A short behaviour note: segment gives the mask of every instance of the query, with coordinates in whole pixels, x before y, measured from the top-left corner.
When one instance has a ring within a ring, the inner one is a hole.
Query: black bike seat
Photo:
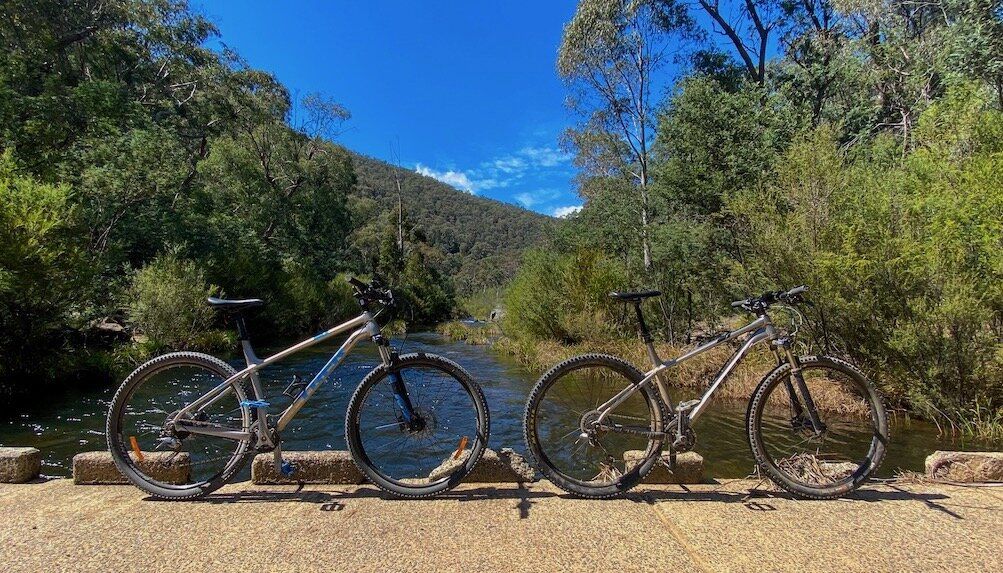
[[[610,292],[608,296],[627,302],[638,302],[645,299],[662,295],[661,291],[653,290],[647,290],[649,291],[629,292]]]
[[[218,310],[227,311],[238,311],[258,307],[264,305],[264,301],[260,299],[222,299],[215,297],[208,297],[207,301],[209,305]]]

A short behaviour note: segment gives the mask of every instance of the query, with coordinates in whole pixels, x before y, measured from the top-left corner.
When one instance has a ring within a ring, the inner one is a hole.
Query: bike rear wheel
[[[806,401],[794,377],[790,363],[779,366],[759,383],[750,403],[747,418],[747,430],[751,448],[761,470],[778,486],[801,497],[816,499],[831,499],[847,494],[866,482],[883,461],[889,437],[886,414],[881,397],[874,385],[857,369],[841,359],[824,356],[809,356],[799,359],[802,376],[825,430],[817,433],[807,413]]]
[[[524,429],[528,450],[542,473],[553,483],[565,491],[586,498],[607,498],[622,494],[640,482],[658,460],[662,444],[663,408],[661,402],[647,384],[641,387],[621,404],[611,410],[604,422],[621,425],[637,432],[605,431],[588,432],[582,428],[589,425],[588,417],[599,406],[624,389],[638,384],[644,376],[638,369],[621,359],[609,355],[589,354],[572,358],[558,364],[542,376],[530,393],[525,412]],[[656,435],[642,435],[645,431]]]
[[[367,375],[352,396],[346,416],[346,440],[356,466],[379,488],[401,497],[416,498],[429,497],[453,488],[471,471],[483,454],[490,432],[488,407],[481,388],[464,369],[454,362],[436,355],[417,353],[401,356],[391,366],[381,365]],[[402,405],[403,396],[397,394],[394,387],[398,382],[402,383],[413,410],[412,419],[406,419]]]
[[[250,439],[241,440],[174,430],[173,423],[178,422],[206,427],[248,432],[251,424],[251,410],[244,404],[246,397],[239,382],[234,382],[212,402],[185,417],[179,416],[181,410],[235,374],[235,370],[223,361],[208,355],[190,352],[177,352],[157,357],[140,366],[125,380],[112,399],[106,427],[109,450],[117,467],[129,481],[152,496],[163,499],[180,500],[202,496],[221,487],[243,467],[249,457]]]

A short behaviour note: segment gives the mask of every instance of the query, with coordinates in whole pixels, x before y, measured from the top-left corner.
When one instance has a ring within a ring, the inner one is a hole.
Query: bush
[[[159,256],[135,274],[129,292],[129,319],[138,330],[147,336],[152,346],[179,349],[189,349],[207,346],[213,340],[220,340],[211,333],[216,311],[206,304],[206,297],[219,294],[219,288],[207,284],[204,272],[192,262],[180,258],[176,250]]]
[[[19,173],[9,151],[0,155],[0,393],[7,394],[25,389],[13,387],[13,376],[36,378],[54,363],[49,355],[50,348],[59,342],[74,304],[75,287],[84,271],[70,237],[73,214],[68,202],[70,195],[69,187],[44,184]]]
[[[890,395],[927,414],[961,421],[975,407],[989,412],[1003,405],[1003,230],[1003,136],[1003,114],[980,107],[977,92],[956,94],[929,110],[921,119],[915,150],[904,155],[897,143],[882,138],[847,157],[836,144],[833,130],[822,127],[795,144],[779,164],[777,183],[750,193],[732,206],[749,223],[748,252],[762,287],[809,284],[820,311],[813,330],[864,365]]]
[[[570,343],[586,340],[606,339],[623,330],[614,303],[607,295],[610,291],[622,288],[626,283],[626,273],[622,265],[593,250],[578,250],[571,254],[559,254],[547,249],[532,249],[524,255],[522,267],[505,294],[504,331],[517,336],[539,339],[552,339]]]

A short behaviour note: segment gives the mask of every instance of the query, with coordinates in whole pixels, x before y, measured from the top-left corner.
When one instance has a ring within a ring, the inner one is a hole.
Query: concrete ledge
[[[72,462],[73,482],[79,485],[116,485],[129,483],[116,466],[110,452],[99,451],[81,453],[74,456]],[[190,482],[190,458],[188,453],[184,452],[175,455],[170,452],[143,452],[144,460],[138,464],[141,470],[151,477],[165,483],[180,484]],[[129,453],[135,461],[135,454]]]
[[[493,483],[524,483],[536,481],[536,471],[525,458],[509,448],[503,448],[498,452],[488,448],[468,476],[464,478],[464,482]]]
[[[38,449],[30,447],[0,447],[0,483],[23,483],[38,477],[40,471],[41,455]]]
[[[926,475],[930,478],[966,483],[981,482],[1003,481],[1003,452],[972,452],[936,451],[927,457],[925,463]]]
[[[269,453],[256,455],[252,464],[252,483],[260,485],[285,485],[298,483],[356,485],[368,481],[355,465],[348,451],[283,451],[283,459],[296,465],[296,474],[287,477],[276,471],[273,454]],[[522,456],[507,448],[503,448],[499,453],[487,448],[470,474],[463,479],[464,483],[521,483],[535,481],[535,471]],[[454,467],[448,461],[431,472],[430,476],[434,479],[449,472]]]
[[[536,474],[535,470],[523,457],[509,448],[502,448],[498,453],[487,447],[481,458],[470,473],[463,479],[463,483],[523,483],[535,481]]]
[[[296,465],[296,474],[286,477],[275,469],[273,453],[265,453],[256,455],[252,463],[251,477],[254,484],[267,485],[309,483],[314,484],[343,484],[354,485],[367,481],[355,465],[348,451],[283,451],[282,455],[284,460]]]
[[[667,466],[669,462],[669,454],[663,454],[663,463],[656,463],[652,469],[645,477],[642,483],[657,484],[698,484],[704,482],[704,462],[702,456],[695,452],[685,452],[676,455],[675,465],[671,471]],[[624,459],[628,468],[643,459],[644,452],[639,450],[631,450],[624,453]]]

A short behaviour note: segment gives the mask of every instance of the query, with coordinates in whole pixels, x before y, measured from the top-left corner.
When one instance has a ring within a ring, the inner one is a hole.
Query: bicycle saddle
[[[238,311],[258,307],[264,305],[264,301],[260,299],[222,299],[215,297],[208,297],[207,301],[209,305],[218,310],[227,311]]]
[[[661,291],[653,290],[647,290],[649,291],[629,292],[619,292],[615,291],[609,293],[609,296],[616,299],[627,302],[638,302],[645,299],[662,295]]]

